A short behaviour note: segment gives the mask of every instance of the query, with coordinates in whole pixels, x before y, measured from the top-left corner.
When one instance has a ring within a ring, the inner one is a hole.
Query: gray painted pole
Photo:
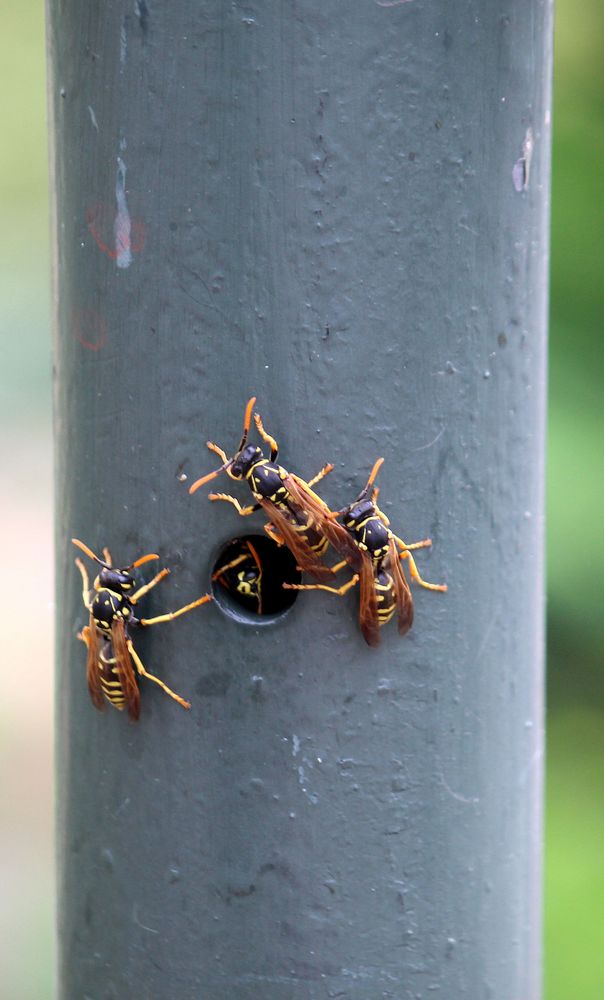
[[[551,13],[549,0],[452,4],[447,0],[272,3],[48,0],[56,213],[57,723],[60,1000],[297,1000],[407,998],[534,1000],[539,996],[543,610],[542,538]],[[70,536],[111,548],[119,563],[156,550],[173,574],[148,597],[147,614],[175,608],[206,591],[216,547],[264,522],[187,492],[191,480],[216,466],[204,443],[210,437],[231,452],[239,439],[244,403],[254,392],[267,427],[280,439],[282,464],[309,478],[328,459],[337,465],[321,492],[334,507],[353,499],[377,456],[385,455],[380,498],[398,533],[410,541],[431,534],[434,550],[416,555],[420,573],[451,588],[446,596],[415,589],[417,618],[407,638],[386,627],[379,650],[368,649],[358,632],[356,595],[302,594],[285,620],[267,629],[237,624],[212,605],[157,628],[136,643],[146,665],[192,703],[190,714],[143,680],[140,723],[112,710],[98,714],[87,699],[84,650],[75,633],[86,622]]]

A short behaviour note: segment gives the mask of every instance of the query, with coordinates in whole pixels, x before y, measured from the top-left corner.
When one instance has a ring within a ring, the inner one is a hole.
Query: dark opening
[[[283,589],[282,583],[300,584],[301,574],[297,568],[295,558],[286,546],[279,546],[265,535],[249,534],[232,539],[221,550],[212,569],[212,587],[216,603],[224,613],[240,622],[258,626],[272,623],[284,615],[292,606],[298,595],[297,591]]]

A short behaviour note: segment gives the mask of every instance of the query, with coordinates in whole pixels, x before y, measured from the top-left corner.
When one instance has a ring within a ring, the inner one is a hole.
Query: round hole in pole
[[[272,624],[280,619],[290,610],[298,595],[297,591],[283,589],[283,583],[300,584],[301,574],[297,567],[295,558],[286,546],[280,546],[265,535],[250,534],[233,538],[221,548],[212,568],[212,589],[216,603],[223,613],[241,623],[255,626]]]

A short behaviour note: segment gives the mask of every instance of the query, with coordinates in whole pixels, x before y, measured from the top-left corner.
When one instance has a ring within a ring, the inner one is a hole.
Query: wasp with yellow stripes
[[[137,588],[133,571],[148,562],[160,558],[156,553],[146,554],[124,568],[114,567],[109,550],[105,547],[102,560],[81,541],[74,538],[71,542],[101,567],[91,591],[87,569],[79,557],[75,561],[82,577],[82,598],[89,615],[89,622],[78,636],[87,646],[87,681],[91,700],[97,709],[102,710],[106,701],[119,710],[126,708],[131,719],[138,720],[140,713],[140,693],[136,675],[157,683],[166,693],[185,709],[190,709],[190,703],[175,693],[161,680],[146,670],[132,642],[131,630],[173,620],[183,614],[210,601],[212,597],[208,594],[176,611],[146,619],[136,615],[138,601],[170,573],[169,569],[163,568],[146,584]]]
[[[223,555],[212,575],[212,581],[216,582],[228,592],[233,593],[244,606],[249,607],[259,615],[263,615],[263,567],[258,551],[250,539],[246,538],[242,540],[237,540],[229,546]]]
[[[356,572],[347,583],[338,588],[323,584],[305,585],[283,584],[286,589],[308,590],[319,589],[342,596],[358,583],[360,588],[360,606],[359,617],[362,634],[369,645],[378,646],[380,639],[378,630],[397,614],[399,634],[405,634],[413,623],[413,602],[410,588],[402,567],[402,560],[408,561],[411,578],[428,590],[446,592],[446,584],[431,584],[422,579],[410,550],[428,547],[433,543],[428,538],[414,543],[406,543],[391,531],[389,519],[378,507],[377,498],[379,490],[373,486],[384,459],[380,458],[375,463],[365,486],[354,502],[338,511],[331,511],[326,515],[321,507],[310,504],[310,514],[319,522],[320,529],[327,532],[329,528],[322,518],[333,524],[340,520],[349,537],[354,543],[358,555],[356,563],[348,558],[346,550],[338,549],[344,557],[344,561],[331,569],[335,573],[349,563]],[[338,548],[336,539],[333,546]]]
[[[224,450],[212,442],[207,442],[208,448],[220,456],[223,463],[218,469],[198,479],[188,490],[191,494],[224,471],[234,480],[246,480],[255,502],[243,508],[237,499],[225,493],[210,493],[209,498],[213,501],[221,500],[232,504],[241,516],[247,516],[262,508],[269,518],[264,531],[278,544],[286,544],[294,556],[300,569],[320,580],[331,578],[333,572],[321,562],[331,541],[337,540],[339,551],[346,551],[348,560],[354,565],[359,560],[356,548],[344,526],[328,518],[329,509],[311,488],[333,469],[332,464],[325,465],[315,477],[307,482],[277,464],[279,450],[276,440],[266,432],[259,414],[253,414],[259,436],[270,446],[270,459],[266,458],[259,446],[247,444],[252,412],[256,399],[252,397],[246,405],[242,437],[233,458],[228,458]],[[321,512],[320,520],[326,529],[319,528],[319,519],[309,513],[311,505]]]

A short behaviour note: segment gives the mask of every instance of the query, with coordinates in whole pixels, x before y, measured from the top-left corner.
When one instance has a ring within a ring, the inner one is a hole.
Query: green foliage
[[[572,710],[561,709],[549,719],[549,734],[547,815],[548,819],[546,859],[546,999],[551,1000],[602,1000],[604,978],[604,867],[602,863],[602,846],[604,842],[604,739],[601,713],[585,707]]]

